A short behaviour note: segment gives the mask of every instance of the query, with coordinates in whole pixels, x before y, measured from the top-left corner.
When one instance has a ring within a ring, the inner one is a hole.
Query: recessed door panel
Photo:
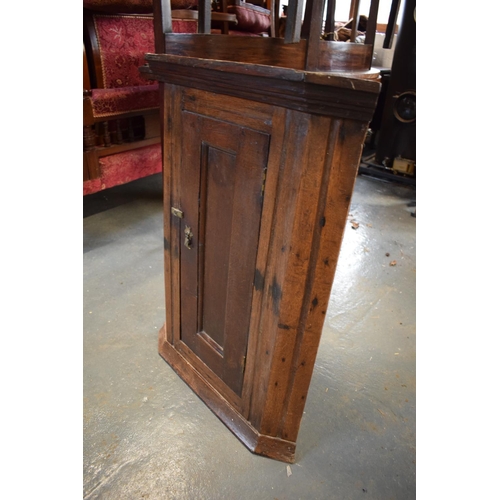
[[[250,319],[253,288],[265,175],[269,145],[269,135],[251,129],[183,111],[184,130],[180,182],[180,199],[183,215],[180,238],[180,269],[181,301],[180,340],[237,395],[241,394]]]

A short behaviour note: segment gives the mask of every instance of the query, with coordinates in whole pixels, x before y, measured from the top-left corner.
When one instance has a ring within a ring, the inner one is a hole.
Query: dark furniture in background
[[[160,172],[162,168],[160,137],[159,106],[160,100],[158,83],[144,78],[139,72],[139,67],[144,64],[144,53],[154,52],[153,0],[83,0],[84,35],[83,58],[84,71],[83,122],[83,195],[90,194]],[[211,14],[211,32],[220,33],[220,28],[233,35],[256,36],[269,32],[270,22],[270,12],[238,0],[234,0],[239,4]],[[171,28],[173,33],[196,33],[198,29],[198,0],[171,0]]]
[[[403,5],[403,10],[391,67],[381,71],[382,88],[373,120],[370,125],[370,139],[367,143],[360,168],[361,172],[371,175],[414,185],[416,177],[416,17],[415,12],[416,4],[415,0],[406,0]]]
[[[415,14],[416,0],[406,0],[397,39],[384,108],[379,130],[376,152],[376,161],[381,164],[388,160],[393,162],[398,157],[412,162],[416,162],[416,27]]]
[[[153,19],[143,2],[84,0],[84,74],[88,74],[88,79],[84,81],[83,107],[84,111],[84,195],[89,194],[151,174],[161,171],[161,152],[159,128],[159,96],[157,83],[145,80],[139,72],[139,66],[144,62],[144,53],[154,47]]]

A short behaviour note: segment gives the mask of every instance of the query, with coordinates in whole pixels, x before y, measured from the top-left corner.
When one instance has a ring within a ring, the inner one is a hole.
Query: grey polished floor
[[[251,454],[157,354],[157,334],[164,321],[161,177],[155,176],[84,198],[84,392],[83,441],[84,448],[83,495],[84,499],[237,500],[290,500],[411,499],[416,497],[415,459],[416,349],[416,218],[412,217],[415,188],[361,176],[357,180],[336,277],[297,444],[297,461],[292,466]]]

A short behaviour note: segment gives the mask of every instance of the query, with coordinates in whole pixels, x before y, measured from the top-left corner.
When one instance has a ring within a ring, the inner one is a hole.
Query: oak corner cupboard
[[[169,32],[169,2],[156,1],[156,54],[146,54],[147,65],[141,71],[160,82],[164,181],[164,225],[166,321],[159,335],[159,353],[224,423],[252,452],[287,462],[294,462],[296,442],[325,316],[364,139],[379,93],[378,73],[370,68],[371,45],[321,40],[314,14],[324,5],[320,0],[309,2],[308,38],[300,38],[300,24],[290,22],[284,38],[212,35],[207,32],[207,1],[199,1],[199,34],[174,34]],[[289,1],[289,18],[301,2]]]

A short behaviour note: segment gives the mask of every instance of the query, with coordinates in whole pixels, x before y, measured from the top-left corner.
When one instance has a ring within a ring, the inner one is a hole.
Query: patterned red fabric
[[[111,116],[125,112],[145,110],[159,107],[160,98],[159,97],[159,85],[155,81],[153,85],[138,86],[129,88],[101,89],[92,89],[91,101],[95,118]]]
[[[120,16],[94,15],[94,22],[101,54],[101,59],[104,88],[115,88],[146,85],[153,85],[153,81],[146,80],[139,72],[139,67],[145,64],[144,53],[154,53],[154,41],[153,18],[143,16]]]
[[[153,81],[145,79],[139,72],[139,67],[145,64],[144,54],[155,53],[153,21],[152,17],[124,15],[120,16],[104,15],[94,15],[94,22],[101,54],[102,74],[105,88],[119,88],[135,86],[154,85]],[[173,20],[173,32],[178,33],[197,33],[197,20]]]
[[[83,195],[93,194],[94,193],[102,190],[101,185],[101,179],[91,179],[83,182]]]
[[[162,167],[161,144],[154,145],[108,156],[100,158],[99,161],[101,172],[101,178],[83,182],[83,190],[85,195],[94,193],[109,188],[130,182],[162,171]]]
[[[172,19],[172,29],[174,33],[197,33],[198,24],[197,20],[190,20]]]

